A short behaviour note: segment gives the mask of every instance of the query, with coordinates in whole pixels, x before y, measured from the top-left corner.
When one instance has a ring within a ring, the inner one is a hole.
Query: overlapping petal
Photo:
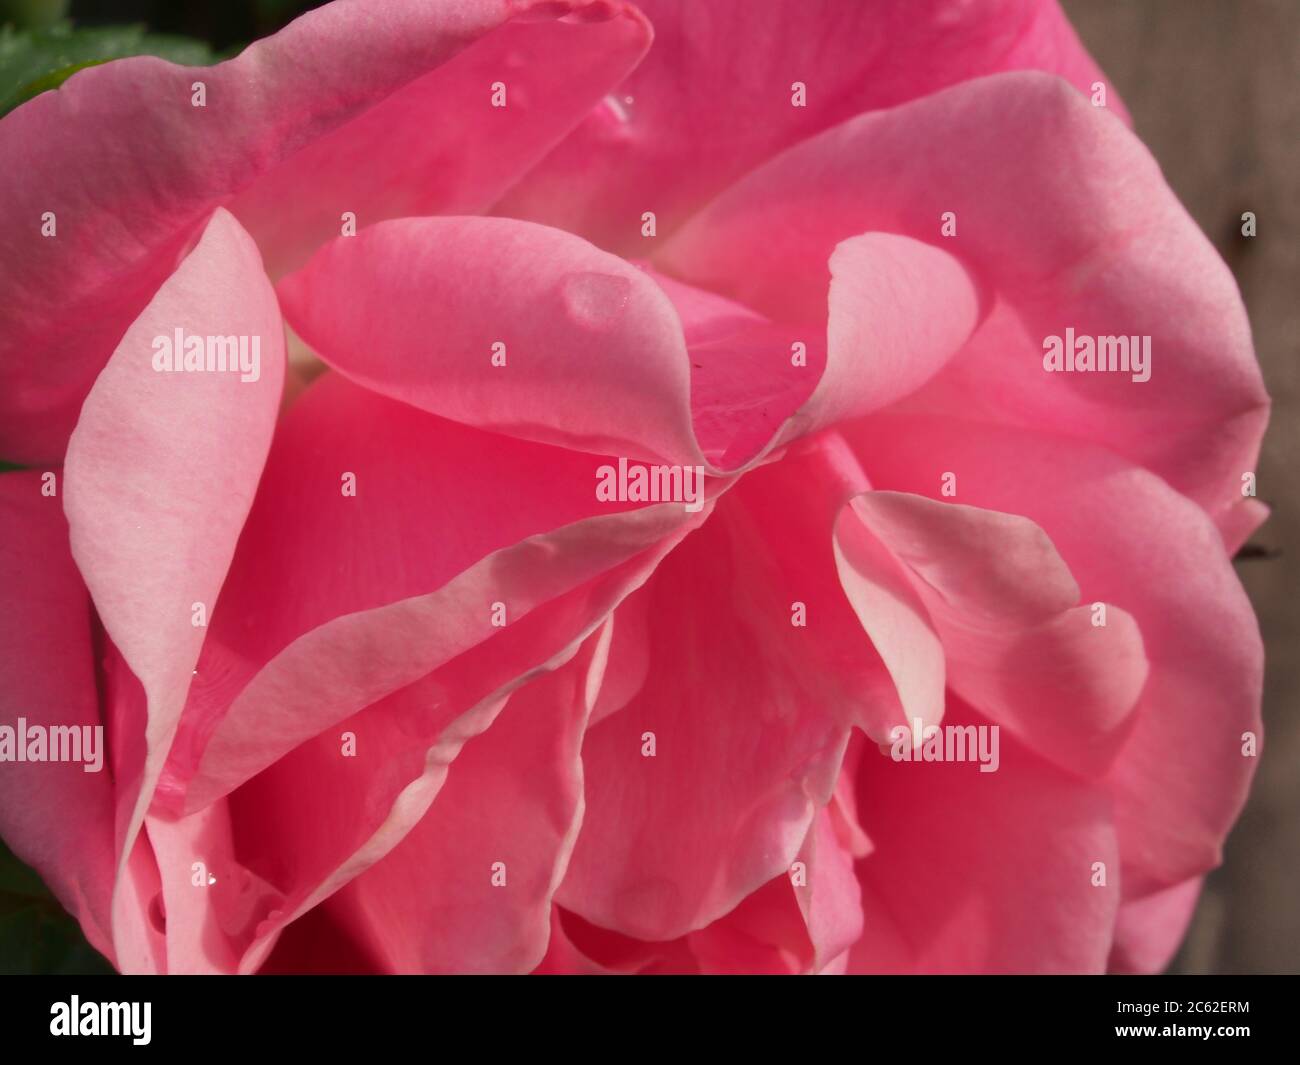
[[[1003,735],[999,770],[987,774],[971,762],[902,762],[867,751],[857,778],[860,817],[874,848],[858,865],[863,897],[864,933],[852,950],[849,971],[877,973],[1099,973],[1105,969],[1121,893],[1118,872],[1120,849],[1105,788],[1081,781],[1057,769]],[[958,700],[951,699],[946,724],[988,725]],[[1106,873],[1105,885],[1096,884],[1099,862]]]
[[[1039,753],[1071,771],[1095,775],[1105,771],[1126,737],[1126,725],[1148,675],[1141,635],[1130,614],[1111,604],[1104,615],[1079,603],[1079,588],[1043,530],[1020,517],[914,495],[876,490],[857,496],[837,527],[837,548],[847,592],[904,692],[921,683],[929,693],[914,704],[924,726],[941,716],[933,702],[945,683],[988,716],[1010,728]]]
[[[1063,438],[975,422],[896,415],[867,419],[844,432],[876,487],[912,491],[939,500],[944,471],[954,474],[958,501],[1029,518],[1046,532],[1081,590],[1083,602],[1118,605],[1136,620],[1150,671],[1123,746],[1104,779],[1114,802],[1114,816],[1122,848],[1125,898],[1137,898],[1205,872],[1219,862],[1221,843],[1243,804],[1256,759],[1248,753],[1244,734],[1259,736],[1262,652],[1257,623],[1215,528],[1197,506],[1154,476],[1104,449]]]
[[[340,891],[327,903],[335,917],[391,971],[460,973],[529,972],[540,962],[549,939],[553,896],[568,860],[582,817],[582,772],[579,749],[609,643],[607,633],[595,633],[570,663],[514,691],[490,729],[467,744],[452,764],[447,781],[424,817],[388,855]]]
[[[655,45],[643,63],[497,207],[503,213],[544,222],[582,235],[623,254],[643,257],[652,243],[641,236],[642,212],[655,211],[658,241],[681,225],[694,211],[748,171],[784,149],[861,112],[894,106],[972,78],[1001,71],[1032,69],[1057,74],[1091,97],[1094,83],[1107,81],[1087,54],[1054,0],[993,0],[971,5],[954,0],[877,0],[871,3],[845,3],[840,0],[768,0],[760,13],[747,0],[645,0],[640,5],[655,27]],[[1108,106],[1124,119],[1128,117],[1112,86],[1108,86]],[[805,86],[801,104],[796,83]]]
[[[819,457],[805,465],[778,463],[749,472],[716,506],[710,519],[666,557],[642,592],[649,670],[639,690],[623,707],[590,727],[584,746],[587,810],[570,869],[557,897],[561,905],[598,926],[642,940],[669,940],[704,927],[734,909],[748,894],[788,871],[808,835],[816,810],[829,802],[854,716],[869,714],[873,695],[889,683],[837,584],[829,540],[840,491],[833,478],[816,472]],[[805,512],[778,488],[799,482],[815,490]],[[807,556],[787,550],[796,531],[804,534]]]
[[[253,242],[228,213],[218,210],[197,245],[130,328],[89,394],[68,450],[64,501],[72,551],[108,635],[143,688],[146,718],[118,737],[123,748],[136,742],[129,732],[144,724],[144,755],[135,779],[117,778],[119,867],[126,864],[179,721],[210,613],[214,608],[260,476],[275,423],[284,373],[283,332],[276,301]],[[242,353],[261,348],[256,372],[252,360],[230,369],[161,370],[155,338],[193,337],[213,355],[206,338],[237,338]]]
[[[649,27],[634,7],[612,0],[533,2],[526,0],[387,0],[326,5],[214,68],[186,68],[148,57],[126,59],[80,71],[55,92],[41,94],[0,121],[0,149],[9,173],[0,205],[6,238],[0,258],[10,311],[0,349],[4,414],[0,453],[12,460],[58,459],[76,420],[78,407],[124,331],[141,312],[215,207],[226,203],[254,234],[275,274],[298,264],[326,237],[338,234],[349,211],[359,226],[404,214],[482,210],[568,130],[635,64],[649,43]],[[496,82],[506,85],[505,108],[491,105]],[[201,81],[204,105],[193,104]],[[41,233],[53,215],[54,235]]]
[[[1149,153],[1123,125],[1057,79],[1038,73],[1011,73],[973,80],[894,109],[853,118],[791,149],[739,181],[699,214],[654,259],[659,268],[694,284],[717,289],[773,317],[810,321],[825,304],[832,251],[844,239],[872,231],[901,234],[942,247],[960,260],[1006,309],[947,365],[954,378],[938,411],[960,417],[973,404],[994,403],[1002,421],[1098,441],[1152,470],[1218,517],[1240,501],[1242,473],[1252,470],[1268,408],[1244,310],[1232,274],[1169,190]],[[1149,381],[1119,372],[1048,373],[1044,367],[1044,340],[1067,332],[1150,340]]]
[[[62,470],[5,473],[0,480],[0,725],[16,731],[25,726],[46,729],[62,727],[102,729],[98,749],[100,769],[89,773],[81,762],[15,761],[16,752],[9,752],[0,768],[0,834],[21,859],[35,868],[67,909],[77,917],[93,946],[113,958],[109,901],[114,881],[113,775],[106,748],[109,734],[97,700],[90,599],[71,556],[59,493]],[[75,749],[89,759],[82,732]]]

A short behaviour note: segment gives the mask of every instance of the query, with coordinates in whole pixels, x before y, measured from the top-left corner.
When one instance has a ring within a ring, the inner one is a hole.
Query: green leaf
[[[52,897],[37,874],[17,858],[4,844],[0,841],[0,910],[17,899],[49,901]]]
[[[215,59],[207,44],[183,37],[147,33],[142,25],[75,29],[67,22],[44,29],[16,31],[9,26],[0,27],[0,116],[40,93],[57,87],[78,70],[115,59],[139,55],[153,55],[184,65],[208,65]]]
[[[0,23],[9,23],[21,28],[30,28],[50,25],[61,21],[66,15],[70,0],[0,0]]]
[[[0,841],[0,975],[43,973],[76,974],[107,974],[113,971],[111,966],[85,939],[77,922],[65,912],[34,871],[21,862]]]

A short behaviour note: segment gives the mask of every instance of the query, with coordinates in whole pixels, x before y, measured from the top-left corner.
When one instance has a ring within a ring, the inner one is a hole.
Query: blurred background
[[[1262,757],[1249,803],[1226,845],[1223,865],[1210,875],[1185,942],[1170,970],[1177,973],[1300,973],[1300,648],[1300,393],[1300,0],[1060,0],[1080,36],[1133,114],[1137,132],[1151,149],[1175,192],[1230,265],[1246,300],[1257,351],[1275,408],[1258,470],[1259,495],[1274,511],[1235,563],[1259,617],[1267,654]],[[204,62],[233,53],[318,3],[279,0],[0,0],[0,25],[9,22],[40,37],[49,74],[100,58],[149,52],[186,62]],[[36,878],[0,847],[0,973],[107,971],[107,967]],[[4,81],[15,39],[0,32],[0,103],[24,91],[18,77]],[[53,28],[67,16],[79,27],[104,28],[87,52]],[[1257,236],[1242,237],[1240,215],[1249,210],[1257,215]]]

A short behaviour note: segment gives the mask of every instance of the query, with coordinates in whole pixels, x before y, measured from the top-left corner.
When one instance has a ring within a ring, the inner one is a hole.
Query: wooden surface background
[[[1252,796],[1225,849],[1224,865],[1211,876],[1172,972],[1300,972],[1300,631],[1300,295],[1300,0],[1061,0],[1078,33],[1134,115],[1136,129],[1160,163],[1171,186],[1232,267],[1248,307],[1257,351],[1274,406],[1259,468],[1259,496],[1274,509],[1271,518],[1251,539],[1274,556],[1240,559],[1236,566],[1256,609],[1266,644],[1265,734]],[[1259,234],[1251,240],[1239,235],[1243,211],[1256,212]]]

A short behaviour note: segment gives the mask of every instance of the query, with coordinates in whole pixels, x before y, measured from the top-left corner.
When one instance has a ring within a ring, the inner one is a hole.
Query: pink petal
[[[1106,780],[1112,795],[1125,864],[1123,882],[1127,898],[1201,874],[1218,862],[1221,843],[1243,804],[1256,759],[1242,754],[1244,732],[1258,734],[1262,653],[1257,624],[1215,528],[1199,508],[1159,479],[1103,449],[1044,435],[945,418],[875,416],[848,434],[874,485],[938,497],[942,471],[953,472],[962,503],[1027,516],[1046,532],[1081,589],[1083,602],[1112,604],[1131,614],[1140,629],[1151,672],[1133,715],[1132,729]]]
[[[855,873],[853,856],[841,842],[835,828],[836,816],[829,807],[818,812],[800,855],[807,868],[808,885],[794,889],[814,950],[813,971],[820,972],[851,948],[863,933],[863,917],[860,886]]]
[[[275,888],[249,872],[236,855],[228,804],[223,800],[181,821],[169,821],[153,816],[146,817],[146,830],[156,859],[161,881],[161,896],[158,904],[166,939],[166,972],[170,974],[215,974],[236,972],[240,959],[239,948],[271,911],[283,903],[283,896]]]
[[[973,81],[903,106],[848,121],[783,154],[740,181],[689,223],[655,259],[660,268],[696,285],[715,288],[775,318],[805,315],[825,298],[830,257],[841,240],[870,231],[902,234],[949,249],[1007,308],[987,343],[979,336],[947,366],[954,383],[942,396],[941,412],[958,417],[980,404],[995,403],[1005,420],[1090,441],[1099,437],[1098,410],[1105,410],[1104,444],[1152,470],[1215,514],[1240,499],[1241,473],[1252,470],[1268,409],[1243,307],[1230,272],[1166,186],[1155,160],[1126,128],[1058,80],[1035,73],[1009,73]],[[1048,373],[1043,369],[1044,337],[1063,336],[1068,327],[1082,334],[1151,337],[1151,379],[1143,384],[1125,373]],[[943,213],[955,214],[956,236],[941,236]]]
[[[206,630],[194,623],[195,603],[212,612],[252,498],[272,434],[283,378],[283,334],[277,306],[254,244],[229,214],[218,210],[196,246],[125,335],[86,400],[67,454],[65,500],[72,551],[106,630],[144,690],[147,701],[146,756],[137,780],[118,779],[121,862],[130,852],[175,731]],[[255,382],[229,372],[155,372],[151,338],[172,335],[179,328],[188,336],[260,337],[261,373]]]
[[[660,557],[709,513],[711,503],[695,514],[673,503],[630,509],[595,499],[596,457],[530,444],[452,423],[361,389],[329,372],[312,384],[281,422],[262,484],[205,643],[195,683],[153,810],[156,820],[183,821],[228,795],[235,855],[251,881],[270,884],[283,900],[227,932],[241,972],[255,969],[275,947],[279,932],[393,849],[420,820],[464,741],[488,728],[509,693],[536,673],[557,667],[655,567]],[[356,739],[357,759],[340,755],[346,733]],[[356,496],[344,495],[341,475],[356,474]],[[492,623],[497,602],[505,608],[504,628]]]
[[[820,529],[825,576],[812,589],[835,586],[828,541],[833,506],[819,498],[807,521],[771,526],[757,502],[769,497],[762,478],[781,464],[753,471],[720,500],[712,518],[665,559],[646,587],[650,669],[644,684],[631,702],[590,729],[583,746],[587,811],[569,871],[558,896],[561,905],[594,924],[641,940],[670,940],[706,925],[730,911],[746,896],[788,869],[804,840],[816,809],[831,798],[857,690],[854,675],[827,668],[850,634],[865,653],[870,650],[841,597],[839,615],[819,616],[820,599],[810,595],[808,627],[792,626],[791,572],[782,568],[789,542],[781,534],[797,526]],[[785,495],[782,503],[788,512],[798,507]]]
[[[446,782],[426,814],[393,850],[326,903],[333,914],[389,971],[460,973],[526,972],[537,966],[545,953],[551,926],[551,899],[565,867],[582,817],[582,772],[578,752],[607,640],[594,635],[575,661],[516,690],[488,730],[468,743],[453,762]]]
[[[650,30],[634,8],[612,0],[582,3],[499,0],[389,0],[326,5],[216,67],[184,68],[153,58],[126,59],[80,71],[57,91],[41,94],[0,123],[0,151],[10,176],[0,203],[7,240],[0,252],[0,269],[15,312],[0,344],[5,415],[0,454],[19,460],[60,456],[80,404],[123,331],[137,317],[216,205],[227,204],[256,236],[274,273],[302,262],[311,248],[340,231],[342,212],[354,212],[359,226],[402,214],[482,211],[631,69],[648,44]],[[506,83],[507,107],[492,108],[492,85]],[[40,235],[45,211],[56,215],[57,238]],[[194,82],[206,84],[206,107],[191,105]]]
[[[830,259],[831,282],[829,296],[827,367],[808,403],[796,414],[796,423],[822,427],[878,409],[913,392],[959,350],[975,327],[979,316],[979,298],[975,285],[960,263],[940,249],[907,238],[877,233],[846,240],[837,246]]]
[[[912,586],[911,609],[934,633],[901,640],[893,632],[876,640],[882,656],[934,655],[932,640],[941,642],[949,686],[992,719],[1011,729],[1035,750],[1068,770],[1096,774],[1105,770],[1126,737],[1125,725],[1148,675],[1141,637],[1130,615],[1110,606],[1104,627],[1093,624],[1093,611],[1078,604],[1080,590],[1044,531],[1026,519],[951,502],[935,502],[920,496],[875,490],[854,498],[853,514],[889,552]],[[860,550],[842,521],[839,530],[841,553],[859,581],[898,571],[884,567],[879,554]],[[869,615],[880,606],[863,602],[858,612]],[[905,678],[921,667],[907,663],[900,667]],[[857,603],[862,592],[848,584]]]
[[[530,440],[645,460],[667,459],[718,474],[753,466],[779,441],[884,405],[919,386],[959,349],[975,325],[978,297],[965,270],[943,251],[885,234],[846,242],[837,254],[828,354],[822,328],[769,320],[732,301],[628,264],[565,232],[507,219],[428,218],[385,222],[354,238],[339,238],[278,286],[283,307],[296,333],[329,364],[371,390],[454,420]],[[381,303],[390,309],[378,319],[367,309]],[[432,321],[438,321],[437,345],[428,343]]]
[[[892,0],[855,4],[836,0],[767,2],[759,18],[746,0],[646,0],[640,5],[654,23],[655,43],[645,61],[497,209],[504,213],[534,219],[579,233],[625,254],[653,243],[640,237],[642,212],[656,211],[660,239],[739,176],[787,147],[860,112],[892,106],[983,74],[1020,69],[1039,69],[1058,74],[1089,95],[1095,81],[1105,81],[1055,3],[1019,0],[963,4],[942,0]],[[792,107],[794,82],[806,84],[806,107]],[[1127,114],[1110,86],[1108,107],[1126,120]]]
[[[860,815],[875,848],[859,865],[866,930],[853,949],[850,968],[855,972],[984,973],[1071,973],[1104,971],[1120,893],[1118,878],[1119,853],[1104,788],[1068,777],[1003,735],[999,770],[985,774],[969,762],[903,762],[866,752],[857,782]],[[954,698],[946,722],[983,724],[980,718]],[[1092,886],[1096,862],[1105,864],[1108,886]]]
[[[459,683],[482,699],[487,676],[500,683],[541,663],[608,611],[639,580],[633,576],[705,516],[672,503],[623,511],[595,499],[597,459],[462,427],[359,389],[335,373],[314,383],[281,424],[262,485],[209,633],[182,727],[161,786],[161,805],[172,813],[195,810],[243,783],[303,742],[490,640],[494,646]],[[556,614],[519,629],[520,620],[554,601]],[[355,474],[356,496],[343,494],[345,473]],[[497,602],[503,603],[505,628],[493,622]],[[282,534],[291,520],[297,536]]]
[[[1148,974],[1161,972],[1167,968],[1183,939],[1196,908],[1203,878],[1197,877],[1145,897],[1123,902],[1120,908],[1108,967],[1111,972]]]
[[[637,269],[567,233],[505,219],[398,219],[326,246],[299,272],[280,282],[280,296],[291,326],[328,363],[370,389],[454,420],[534,440],[638,459],[659,459],[694,465],[704,461],[694,438],[690,414],[690,367],[680,323],[666,295]],[[496,344],[504,345],[505,366],[491,362]],[[377,302],[386,308],[382,316],[371,312]]]
[[[1250,537],[1267,519],[1271,511],[1267,505],[1255,498],[1243,498],[1235,504],[1224,509],[1218,516],[1218,524],[1224,539],[1226,549],[1230,556],[1235,556]]]
[[[44,478],[40,470],[0,474],[0,689],[5,693],[0,724],[17,730],[21,717],[29,728],[102,726],[96,689],[89,598],[69,552],[67,528],[58,497],[43,494]],[[0,767],[0,835],[19,858],[34,867],[65,907],[77,918],[91,943],[111,959],[114,955],[110,927],[110,896],[114,878],[113,783],[104,728],[99,772],[86,772],[89,763],[5,761]],[[63,471],[55,470],[56,491],[63,490]]]
[[[862,936],[863,924],[859,885],[854,868],[854,859],[869,852],[870,846],[857,824],[853,782],[862,749],[854,743],[848,752],[830,803],[817,811],[793,866],[741,901],[732,911],[706,927],[685,937],[704,972],[745,974],[764,973],[789,974],[839,971],[852,945]]]
[[[728,914],[685,937],[703,973],[727,975],[796,975],[810,967],[812,953],[803,919],[787,877],[778,876],[747,896]]]

